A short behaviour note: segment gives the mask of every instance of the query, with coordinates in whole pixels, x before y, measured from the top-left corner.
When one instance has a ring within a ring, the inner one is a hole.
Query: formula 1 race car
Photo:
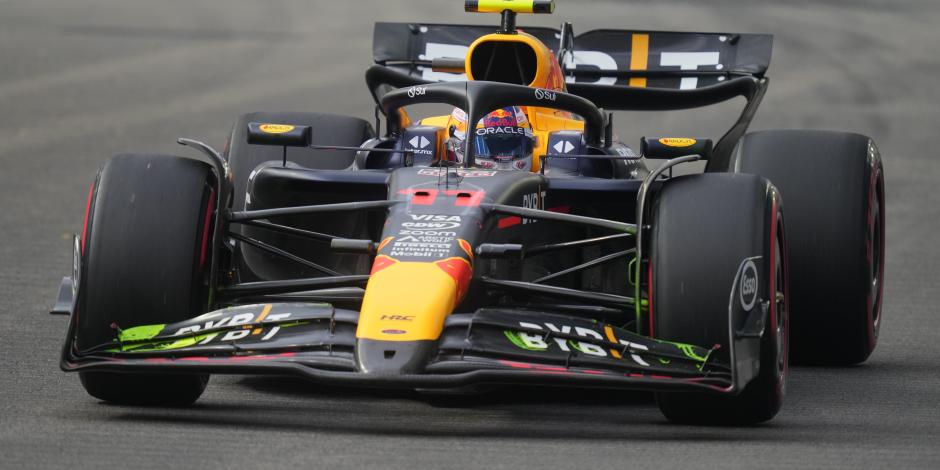
[[[652,390],[665,417],[675,422],[748,424],[772,419],[783,403],[790,357],[806,363],[851,364],[864,361],[875,347],[880,321],[884,252],[884,179],[880,154],[871,139],[857,134],[819,131],[745,131],[766,89],[772,39],[769,35],[600,30],[575,35],[569,22],[560,28],[516,28],[517,13],[551,13],[555,3],[544,0],[466,1],[466,10],[501,14],[500,27],[378,22],[374,31],[374,61],[365,78],[377,104],[374,124],[358,118],[314,113],[249,113],[238,118],[223,153],[195,140],[178,140],[199,152],[199,159],[155,154],[121,154],[107,160],[89,191],[84,227],[74,241],[73,273],[63,280],[53,313],[71,315],[60,367],[78,373],[87,392],[98,399],[125,404],[189,404],[200,397],[211,373],[293,375],[324,384],[418,390],[425,393],[472,393],[514,384]],[[638,152],[615,138],[610,110],[684,110],[738,98],[747,99],[741,117],[720,140],[671,136],[643,138]],[[454,107],[449,115],[415,118],[412,106],[432,103]],[[673,177],[674,166],[698,160],[706,161],[704,173]]]

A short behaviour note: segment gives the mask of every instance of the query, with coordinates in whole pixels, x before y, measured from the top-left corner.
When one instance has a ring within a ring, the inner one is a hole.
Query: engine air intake
[[[529,45],[523,42],[485,41],[476,45],[469,59],[470,72],[474,80],[482,80],[529,86],[535,80],[538,70],[538,59],[536,51]]]

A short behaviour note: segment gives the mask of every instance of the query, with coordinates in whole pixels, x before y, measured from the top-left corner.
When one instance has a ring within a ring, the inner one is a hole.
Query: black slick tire
[[[748,425],[763,422],[775,416],[783,403],[788,373],[788,348],[785,250],[782,203],[775,189],[767,180],[750,175],[705,174],[675,178],[667,182],[654,200],[651,213],[650,268],[648,272],[651,312],[649,329],[655,338],[705,346],[721,345],[715,352],[718,360],[728,363],[730,350],[728,329],[729,295],[736,282],[738,270],[752,259],[758,273],[756,299],[769,299],[763,335],[760,339],[760,361],[758,374],[738,395],[726,396],[694,392],[657,392],[657,402],[664,415],[672,422],[713,425]]]
[[[863,135],[841,132],[797,130],[772,130],[748,134],[741,140],[731,159],[731,171],[760,175],[770,180],[781,192],[787,203],[787,237],[790,248],[793,358],[802,364],[849,365],[865,361],[875,349],[881,324],[882,298],[884,282],[885,224],[885,194],[883,165],[878,150],[871,139]]]
[[[207,257],[214,193],[209,183],[210,169],[204,162],[172,156],[145,154],[120,154],[108,160],[99,174],[93,190],[83,245],[83,279],[78,302],[75,346],[79,352],[111,342],[115,337],[115,329],[151,324],[171,323],[191,318],[205,311],[207,291],[204,281],[208,262]],[[107,402],[138,405],[187,405],[197,400],[206,387],[208,376],[189,374],[137,374],[89,371],[80,373],[82,385],[90,395]]]

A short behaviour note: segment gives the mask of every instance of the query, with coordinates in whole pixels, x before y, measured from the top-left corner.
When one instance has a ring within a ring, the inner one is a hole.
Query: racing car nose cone
[[[356,365],[359,372],[378,375],[404,375],[421,373],[437,349],[435,341],[387,341],[364,339],[358,339],[356,345]]]

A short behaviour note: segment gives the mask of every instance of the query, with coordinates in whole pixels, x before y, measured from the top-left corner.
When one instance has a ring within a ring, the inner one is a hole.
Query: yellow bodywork
[[[436,340],[442,332],[444,321],[457,304],[457,281],[433,262],[396,262],[372,274],[366,288],[357,331],[357,338],[390,341]]]
[[[469,260],[459,260],[467,266],[457,264],[457,274],[449,273],[438,264],[449,260],[436,260],[427,262],[399,261],[380,255],[376,260],[363,300],[356,338],[389,341],[437,340],[443,330],[444,321],[460,301],[472,272]],[[493,34],[480,37],[469,48],[465,67],[468,79],[474,80],[468,62],[475,48],[488,41],[521,42],[533,48],[537,57],[537,72],[530,86],[558,91],[565,91],[564,77],[553,52],[533,36],[520,31],[516,34]],[[561,130],[583,131],[584,123],[567,112],[546,108],[523,106],[536,140],[533,152],[532,172],[540,171],[540,156],[546,154],[549,134]],[[466,131],[467,123],[455,121],[455,114],[423,118],[419,125],[438,127],[438,145],[444,146],[450,126],[463,127],[462,131]],[[465,274],[463,287],[456,280]],[[439,155],[445,154],[441,147]]]
[[[537,59],[537,69],[534,80],[527,86],[565,92],[565,83],[563,74],[553,52],[534,36],[521,31],[514,34],[491,34],[480,37],[469,46],[465,62],[465,71],[469,81],[474,79],[469,63],[475,49],[481,44],[488,42],[512,42],[523,43],[529,46],[535,51]],[[553,132],[564,130],[584,131],[584,122],[567,112],[549,108],[522,106],[521,108],[530,122],[536,142],[533,152],[532,172],[540,172],[541,156],[547,153],[548,135]],[[420,120],[420,125],[437,127],[440,129],[438,142],[443,147],[439,149],[439,154],[443,155],[445,151],[443,145],[447,138],[447,129],[454,125],[460,131],[466,131],[467,124],[456,120],[454,115],[428,117]]]

